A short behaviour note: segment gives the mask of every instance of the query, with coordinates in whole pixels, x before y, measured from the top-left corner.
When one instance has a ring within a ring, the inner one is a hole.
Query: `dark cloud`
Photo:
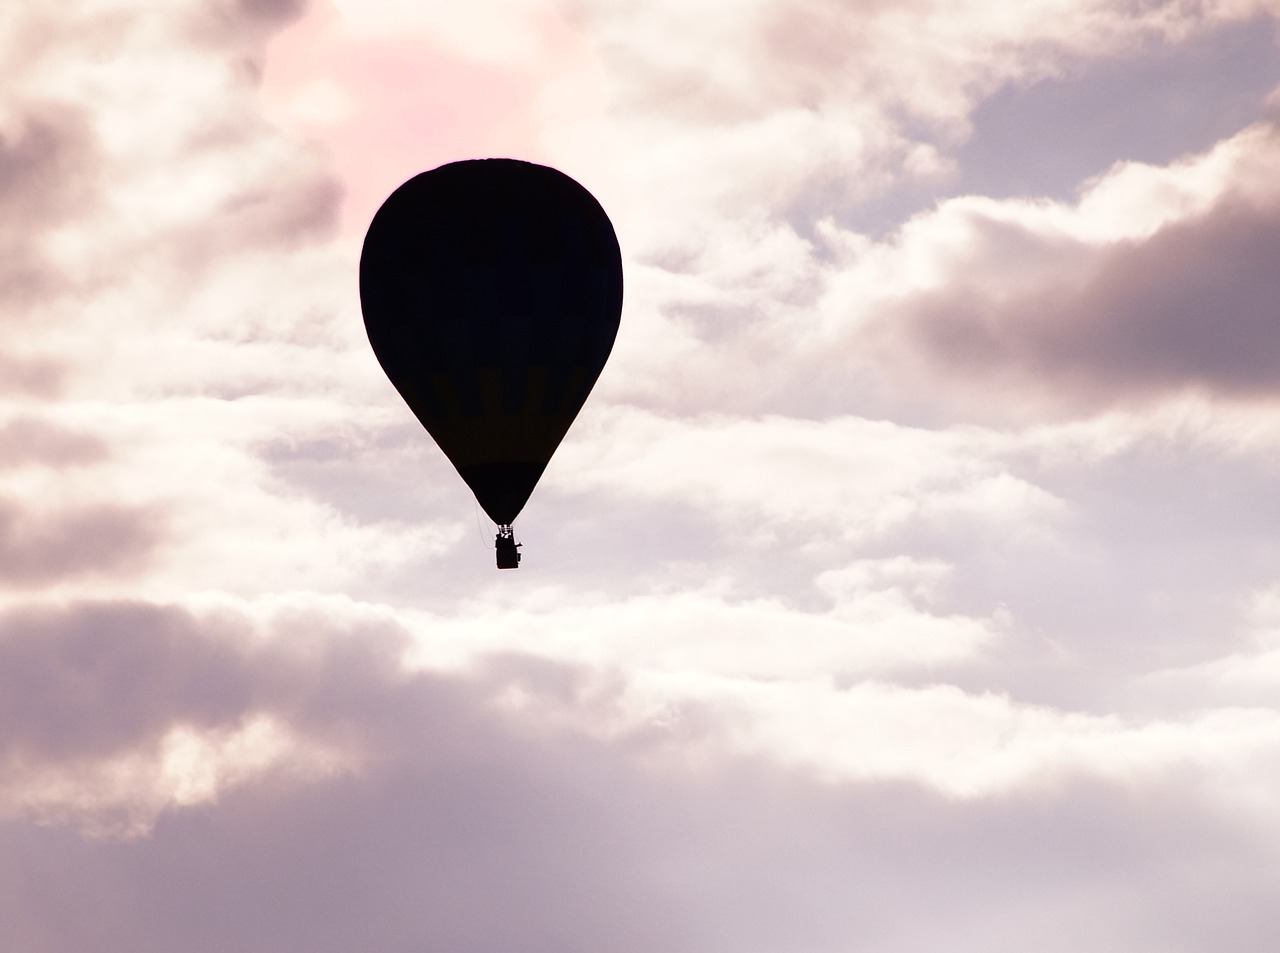
[[[87,195],[86,180],[91,163],[86,160],[91,141],[85,116],[70,107],[47,103],[40,108],[30,108],[18,126],[18,131],[7,136],[0,135],[0,200],[15,217],[39,216],[54,210],[63,212],[75,210]]]
[[[142,567],[164,538],[163,523],[159,513],[151,509],[111,504],[102,504],[71,507],[45,514],[32,514],[16,501],[0,499],[0,586],[40,584],[87,574],[130,572]]]
[[[376,709],[377,692],[396,681],[397,653],[405,647],[405,633],[395,626],[364,625],[357,633],[317,616],[294,613],[276,626],[272,639],[259,638],[258,626],[234,612],[197,615],[177,607],[125,601],[104,601],[11,611],[0,618],[0,760],[19,751],[27,760],[51,762],[105,757],[151,743],[177,724],[201,728],[236,727],[245,717],[269,712],[297,724],[302,730],[331,737],[341,735],[359,708]]]
[[[86,116],[73,105],[53,102],[28,103],[8,136],[0,135],[0,302],[5,303],[4,318],[9,321],[27,316],[28,308],[66,288],[68,283],[43,250],[42,243],[52,229],[93,211],[100,200],[96,183],[100,160],[95,139]]]
[[[258,18],[278,23],[289,22],[302,16],[306,11],[309,5],[307,0],[238,0],[235,7],[249,18]]]
[[[25,465],[36,464],[57,467],[82,465],[100,462],[110,457],[110,450],[106,441],[94,435],[68,430],[31,417],[13,419],[0,427],[0,470]]]
[[[3,726],[29,749],[52,756],[111,750],[174,723],[228,723],[253,710],[281,713],[308,737],[358,739],[365,759],[359,771],[303,782],[267,778],[224,792],[216,804],[171,810],[145,838],[120,841],[87,838],[66,827],[0,823],[0,932],[13,948],[106,953],[404,951],[559,951],[833,953],[855,946],[895,953],[944,948],[962,953],[1022,947],[1044,953],[1235,950],[1263,953],[1280,922],[1270,895],[1279,857],[1248,821],[1213,812],[1193,775],[1134,788],[1063,778],[1051,787],[972,801],[948,799],[907,784],[825,783],[753,759],[709,758],[692,767],[661,754],[719,731],[714,717],[603,741],[494,706],[512,691],[589,721],[613,704],[607,689],[577,670],[513,657],[462,676],[402,673],[395,663],[403,637],[300,616],[277,625],[277,644],[249,638],[243,619],[200,620],[178,609],[105,603],[2,621]]]
[[[0,394],[34,397],[47,399],[58,395],[64,385],[67,371],[65,365],[48,358],[24,358],[0,353]]]
[[[1066,268],[1062,277],[1045,279],[1030,293],[1008,295],[987,286],[970,286],[961,274],[944,289],[914,298],[876,324],[873,332],[922,359],[929,369],[975,390],[987,390],[994,399],[1030,398],[1058,404],[1096,406],[1194,389],[1234,397],[1272,397],[1280,394],[1280,321],[1276,321],[1280,287],[1280,205],[1231,196],[1204,214],[1168,225],[1147,239],[1115,243],[1088,269]],[[1013,255],[1008,267],[1018,269],[1018,256]]]
[[[243,623],[217,619],[199,626],[194,618],[181,610],[138,604],[100,603],[65,609],[16,612],[0,618],[0,756],[22,751],[26,756],[51,761],[88,756],[105,756],[153,739],[177,722],[206,726],[234,722],[249,707],[254,692],[248,657],[235,651],[248,630]]]
[[[185,36],[200,45],[212,44],[222,47],[237,47],[256,63],[260,63],[263,43],[281,29],[305,14],[310,6],[309,0],[203,0],[190,5],[183,13],[189,31]]]

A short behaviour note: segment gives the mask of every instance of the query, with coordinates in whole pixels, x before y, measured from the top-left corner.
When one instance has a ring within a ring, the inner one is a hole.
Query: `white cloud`
[[[1272,708],[1219,709],[1175,722],[1126,723],[1115,717],[1056,710],[1022,704],[993,694],[973,695],[946,684],[914,689],[867,681],[837,692],[820,683],[786,683],[722,686],[719,694],[707,693],[717,709],[736,711],[745,723],[734,739],[741,750],[805,766],[833,778],[911,780],[959,797],[985,797],[1026,787],[1043,788],[1083,775],[1139,788],[1190,774],[1224,805],[1237,805],[1236,786],[1255,775],[1258,763],[1273,763],[1280,754],[1280,717]]]
[[[750,529],[764,522],[811,523],[816,534],[855,541],[877,537],[911,523],[967,521],[1020,535],[1052,524],[1062,505],[1052,495],[1005,470],[999,458],[1012,445],[999,433],[960,428],[952,431],[925,430],[851,417],[820,422],[785,418],[677,420],[631,411],[597,412],[560,452],[550,486],[577,490],[604,490],[630,499],[667,498],[686,503],[729,524]]]
[[[500,605],[468,604],[458,616],[418,618],[413,626],[420,644],[411,658],[416,665],[455,667],[493,653],[530,651],[534,646],[538,655],[615,674],[623,683],[670,678],[673,685],[713,684],[728,679],[748,682],[858,676],[868,673],[943,666],[967,659],[1000,639],[1001,620],[935,615],[897,587],[838,588],[829,576],[823,587],[835,593],[831,609],[811,612],[775,599],[738,596],[722,587],[661,593],[622,600],[596,598],[587,606],[573,606],[571,593],[532,592],[533,604]]]

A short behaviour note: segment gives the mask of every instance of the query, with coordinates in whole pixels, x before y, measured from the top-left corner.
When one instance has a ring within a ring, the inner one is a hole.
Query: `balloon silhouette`
[[[511,527],[603,369],[616,336],[622,307],[621,255],[612,224],[595,198],[573,179],[554,169],[510,158],[458,161],[412,177],[392,193],[375,214],[364,241],[360,264],[361,306],[370,343],[386,375],[474,493],[481,507],[498,526],[498,568],[516,568],[520,558]]]

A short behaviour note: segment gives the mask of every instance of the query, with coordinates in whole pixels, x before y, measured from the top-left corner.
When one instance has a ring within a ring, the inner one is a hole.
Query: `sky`
[[[1253,0],[68,0],[0,6],[0,793],[0,950],[47,953],[435,953],[991,953],[1265,953],[1280,925],[1280,207],[1280,2]],[[493,569],[492,526],[379,370],[360,321],[356,268],[365,227],[382,199],[407,177],[452,160],[505,155],[555,166],[584,184],[611,215],[623,252],[627,300],[611,361],[516,526],[525,557],[518,573]]]

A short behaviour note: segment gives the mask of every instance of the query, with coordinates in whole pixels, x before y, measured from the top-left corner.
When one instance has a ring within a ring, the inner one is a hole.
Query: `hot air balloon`
[[[558,170],[514,159],[482,159],[451,163],[417,175],[396,189],[376,212],[365,238],[360,263],[360,298],[367,333],[377,359],[396,389],[472,490],[481,507],[499,527],[496,542],[498,568],[517,568],[520,557],[512,526],[602,370],[618,331],[622,300],[621,256],[614,230],[602,207],[586,189]]]

